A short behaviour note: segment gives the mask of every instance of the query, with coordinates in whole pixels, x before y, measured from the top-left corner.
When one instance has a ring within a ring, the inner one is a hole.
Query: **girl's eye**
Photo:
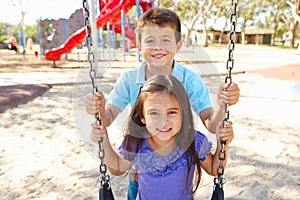
[[[169,39],[165,39],[164,38],[163,42],[167,43],[172,41]]]
[[[175,115],[179,112],[175,111],[171,111],[167,113],[170,115]]]
[[[154,111],[153,111],[149,113],[150,115],[154,116],[159,115],[159,113]]]

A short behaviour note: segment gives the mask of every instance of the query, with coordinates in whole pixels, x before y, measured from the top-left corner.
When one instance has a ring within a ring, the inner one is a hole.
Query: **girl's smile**
[[[164,128],[160,129],[156,129],[160,132],[166,132],[166,133],[171,131],[173,129],[171,128]]]
[[[176,135],[179,131],[181,126],[182,114],[181,108],[179,103],[177,99],[173,97],[167,92],[163,92],[157,94],[149,95],[144,102],[143,113],[143,117],[144,116],[141,120],[146,126],[149,133],[153,138],[155,142],[160,143],[169,142],[174,139]]]

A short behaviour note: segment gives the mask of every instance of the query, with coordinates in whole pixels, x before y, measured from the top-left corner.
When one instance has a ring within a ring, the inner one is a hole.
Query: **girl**
[[[201,178],[201,167],[209,174],[213,176],[217,175],[216,169],[219,163],[218,154],[211,154],[211,145],[206,136],[199,132],[194,130],[193,117],[189,100],[181,83],[174,77],[170,75],[156,75],[147,80],[141,88],[136,101],[132,109],[125,131],[125,136],[118,153],[114,151],[109,141],[106,128],[92,123],[91,141],[98,142],[103,136],[103,146],[105,153],[105,157],[104,161],[112,175],[121,175],[128,171],[135,162],[137,170],[139,185],[137,199],[173,199],[171,200],[193,199],[193,195],[198,188]],[[234,136],[231,122],[226,122],[224,128],[219,128],[217,135],[218,142],[216,152],[220,151],[221,145],[220,140],[226,141],[225,149],[228,153],[228,145],[232,140]],[[226,159],[222,164],[226,167]]]

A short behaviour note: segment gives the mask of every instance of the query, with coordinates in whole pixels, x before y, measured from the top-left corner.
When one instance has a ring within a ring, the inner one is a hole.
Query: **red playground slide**
[[[124,13],[127,13],[135,4],[136,6],[135,1],[129,0],[113,0],[104,5],[104,6],[101,10],[99,15],[96,20],[96,24],[97,28],[98,29],[105,26],[109,21],[110,20],[112,20],[112,25],[116,26],[119,31],[119,27],[117,27],[117,23],[118,23],[121,17],[121,9],[124,8]],[[86,32],[85,27],[82,27],[68,38],[63,44],[56,48],[53,48],[45,51],[45,59],[54,61],[59,60],[62,54],[70,53],[72,50],[74,48],[85,40]],[[134,33],[130,31],[125,31],[125,36],[132,40],[133,43],[135,43],[135,33]]]

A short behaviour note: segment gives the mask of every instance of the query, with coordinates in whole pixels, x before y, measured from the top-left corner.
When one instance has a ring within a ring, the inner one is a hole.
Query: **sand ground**
[[[78,63],[76,54],[67,61],[63,59],[57,62],[57,68],[53,68],[51,62],[29,55],[26,59],[11,52],[0,51],[0,97],[7,97],[13,90],[3,92],[5,87],[12,86],[18,87],[30,84],[38,87],[45,84],[51,86],[41,93],[29,92],[31,87],[20,89],[14,92],[9,101],[18,101],[17,105],[5,108],[0,114],[0,135],[1,139],[0,168],[1,199],[98,199],[99,184],[96,179],[99,174],[97,154],[97,147],[88,140],[89,124],[93,122],[94,118],[86,114],[83,105],[84,98],[91,90],[88,65],[84,60],[84,54],[80,58],[82,62]],[[224,189],[226,199],[300,199],[300,130],[300,54],[295,50],[287,50],[253,46],[247,47],[237,46],[235,56],[236,60],[233,77],[234,82],[238,83],[241,90],[240,102],[230,108],[230,119],[234,122],[235,140],[230,144],[228,165],[225,171],[227,182]],[[183,49],[178,59],[181,63],[189,65],[192,61],[196,70],[203,76],[213,95],[223,78],[226,55],[226,49],[222,47],[209,48],[202,50],[190,47]],[[100,71],[104,75],[98,82],[99,88],[107,94],[111,89],[116,78],[125,70],[135,66],[136,55],[126,56],[127,61],[123,63],[123,55]],[[127,183],[127,178],[110,176],[115,199],[126,199]],[[212,191],[212,177],[204,174],[201,185],[195,199],[209,199]],[[109,127],[109,131],[114,132],[112,139],[117,147],[121,139],[119,131],[120,124],[117,123]]]

